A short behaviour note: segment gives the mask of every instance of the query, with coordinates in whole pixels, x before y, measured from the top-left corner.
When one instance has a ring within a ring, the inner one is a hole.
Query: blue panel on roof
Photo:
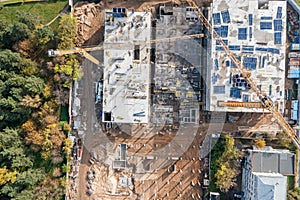
[[[272,30],[272,22],[260,22],[260,30]]]
[[[225,86],[213,86],[213,93],[218,94],[225,94]]]
[[[218,78],[218,76],[214,73],[213,72],[212,79],[212,83],[215,84],[217,82]]]
[[[262,56],[261,63],[261,67],[264,68],[265,62],[265,56]]]
[[[281,19],[282,17],[282,7],[278,7],[277,9],[277,13],[276,17],[277,19]]]
[[[243,97],[243,102],[248,102],[249,100],[249,95],[244,94]]]
[[[245,57],[243,61],[244,67],[249,70],[253,70],[256,69],[257,62],[257,58],[249,57]]]
[[[240,46],[238,45],[230,45],[228,46],[230,50],[236,51],[240,51]]]
[[[242,48],[243,51],[254,51],[254,46],[243,45]]]
[[[223,37],[228,37],[228,26],[222,26],[220,27],[221,31],[219,32],[221,32],[220,36]]]
[[[230,67],[230,61],[228,59],[226,62],[226,67]]]
[[[282,36],[281,32],[275,32],[274,35],[274,44],[281,44],[282,42]]]
[[[223,21],[223,23],[229,23],[230,21],[230,16],[229,11],[222,11],[221,13]]]
[[[269,96],[273,95],[272,94],[272,85],[269,85]]]
[[[252,38],[252,27],[249,27],[249,37],[251,41]]]
[[[113,13],[114,17],[119,18],[123,17],[122,16],[121,13]]]
[[[222,46],[216,46],[216,51],[223,51],[223,50]]]
[[[216,40],[216,45],[222,45],[220,41],[218,40]],[[223,41],[227,46],[228,44],[228,40],[223,40]]]
[[[270,16],[261,16],[261,20],[272,20],[272,17]]]
[[[274,31],[282,31],[282,20],[274,20]]]
[[[280,50],[278,49],[272,48],[268,48],[268,52],[276,54],[280,54]]]
[[[113,8],[113,12],[117,12],[117,8]]]
[[[219,67],[218,63],[218,59],[215,59],[215,70],[217,71]]]
[[[248,15],[249,20],[249,24],[250,26],[253,25],[253,15],[251,14]]]
[[[294,109],[292,119],[294,120],[298,120],[298,111],[297,110],[295,111]]]
[[[298,107],[299,104],[299,101],[297,100],[293,100],[292,103],[293,104],[293,108],[294,110],[298,110],[299,105]]]
[[[247,38],[247,28],[238,28],[238,40],[246,40]]]
[[[218,25],[221,24],[221,18],[220,13],[213,13],[213,21],[214,25]]]
[[[256,49],[255,47],[256,51],[262,51],[267,52],[268,50],[268,48],[266,48],[256,47]]]
[[[219,27],[214,27],[214,29],[217,33],[220,37],[221,35],[221,28]]]
[[[241,90],[236,88],[230,88],[230,97],[235,98],[239,98],[240,100],[241,96]]]
[[[254,54],[254,51],[242,51],[243,54],[250,54],[250,55]]]

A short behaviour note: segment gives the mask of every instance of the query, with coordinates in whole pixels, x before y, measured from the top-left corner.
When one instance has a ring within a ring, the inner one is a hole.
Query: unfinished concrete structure
[[[154,47],[156,55],[153,60],[155,63],[154,82],[153,113],[151,121],[156,124],[198,123],[199,107],[198,101],[201,101],[201,95],[200,90],[202,86],[201,79],[200,57],[201,51],[200,45],[201,39],[190,39],[178,40],[174,42],[164,42],[156,43]],[[156,29],[155,34],[156,39],[181,36],[201,33],[200,21],[191,7],[181,8],[183,7],[176,7],[160,6],[159,9],[158,17],[155,24]]]
[[[150,70],[150,44],[145,42],[145,43],[139,45],[135,45],[134,42],[138,42],[150,40],[151,32],[151,14],[148,12],[127,12],[127,9],[123,8],[113,8],[113,10],[106,11],[104,44],[116,45],[116,48],[104,49],[104,74],[103,79],[104,83],[103,98],[103,122],[130,123],[148,123],[149,107],[149,92]]]
[[[284,86],[285,82],[286,26],[286,1],[267,1],[251,0],[245,1],[229,0],[223,1],[213,1],[211,10],[213,27],[230,49],[251,73],[252,76],[258,85],[265,93],[278,103],[278,108],[281,113],[284,111]],[[211,111],[252,112],[262,112],[262,109],[251,108],[240,108],[218,107],[218,101],[223,101],[228,102],[232,101],[237,102],[255,102],[259,101],[258,97],[249,90],[249,86],[243,78],[239,74],[235,66],[224,52],[220,43],[213,37],[211,42],[212,60],[212,65],[208,72],[208,86],[210,95],[207,95],[207,108]]]

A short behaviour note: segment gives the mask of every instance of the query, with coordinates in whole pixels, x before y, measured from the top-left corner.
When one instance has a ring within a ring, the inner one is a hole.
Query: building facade
[[[259,200],[264,199],[281,200],[286,199],[287,191],[287,176],[294,176],[295,155],[287,150],[281,150],[273,149],[270,147],[266,147],[261,150],[256,149],[254,150],[248,150],[248,155],[244,163],[242,175],[242,190],[244,193],[244,199],[250,200]]]

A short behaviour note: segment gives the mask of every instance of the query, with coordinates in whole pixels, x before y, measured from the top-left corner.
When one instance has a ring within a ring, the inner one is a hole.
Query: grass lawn
[[[43,24],[44,24],[52,20],[65,6],[68,2],[68,0],[61,0],[54,2],[55,1],[43,2],[28,3],[20,4],[16,4],[8,6],[4,6],[0,11],[0,19],[7,21],[11,23],[17,20],[16,13],[19,10],[27,11],[36,15],[40,18]]]
[[[293,0],[298,4],[296,5],[300,6],[300,0]]]
[[[64,121],[68,122],[69,121],[68,106],[69,105],[62,105],[61,108],[60,117],[60,121]]]
[[[294,178],[294,176],[288,176],[287,178],[288,190],[290,190],[294,189],[295,185]]]

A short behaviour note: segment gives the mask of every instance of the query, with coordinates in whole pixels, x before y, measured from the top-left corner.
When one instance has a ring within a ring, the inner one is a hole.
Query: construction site
[[[70,51],[81,53],[86,59],[82,63],[84,75],[82,79],[74,83],[72,91],[72,111],[74,153],[70,163],[71,167],[67,195],[67,199],[148,199],[207,199],[209,181],[209,154],[212,146],[210,138],[219,133],[224,132],[241,137],[250,137],[253,133],[260,132],[275,135],[280,131],[285,131],[297,147],[298,141],[295,130],[291,128],[287,121],[295,123],[298,119],[298,101],[287,101],[286,94],[288,84],[286,63],[297,66],[299,55],[294,52],[287,54],[286,22],[287,5],[286,1],[264,1],[254,0],[242,1],[176,1],[142,1],[118,0],[114,1],[101,1],[97,4],[80,2],[75,5],[73,16],[78,20],[78,46],[89,46]],[[62,55],[63,51],[54,51],[58,55]]]

